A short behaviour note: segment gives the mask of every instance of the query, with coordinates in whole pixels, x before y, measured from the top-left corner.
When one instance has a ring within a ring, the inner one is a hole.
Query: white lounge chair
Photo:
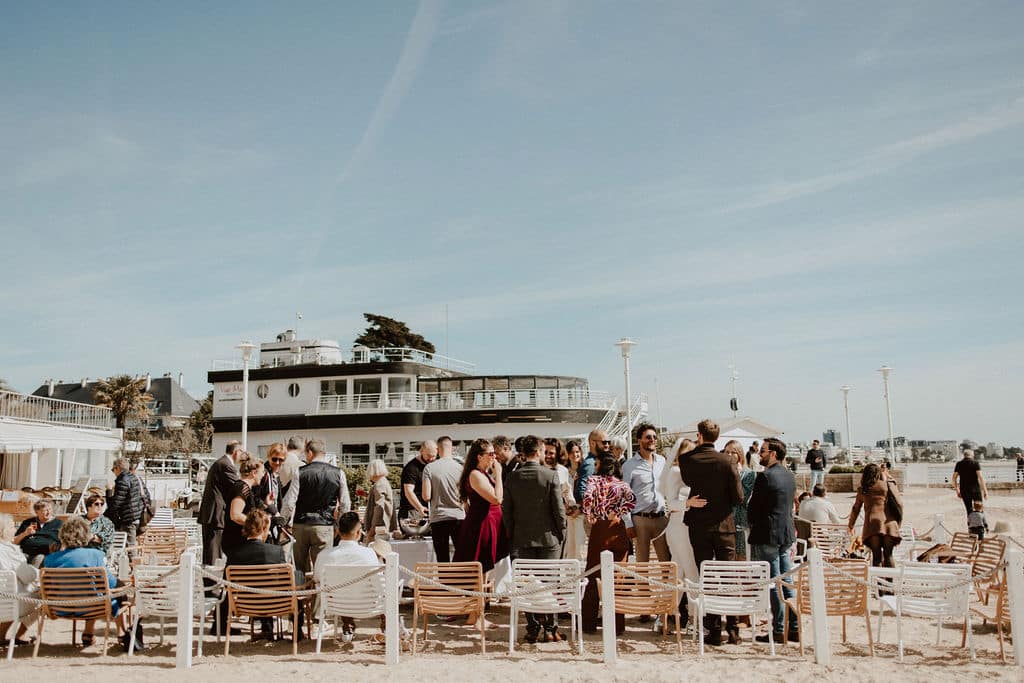
[[[581,613],[583,592],[588,582],[587,578],[580,578],[584,572],[584,564],[578,560],[541,560],[517,559],[512,562],[512,582],[514,591],[535,591],[547,586],[551,589],[520,596],[513,595],[511,599],[509,634],[509,653],[514,652],[514,645],[517,634],[519,612],[555,615],[568,612],[570,616],[570,637],[576,642],[579,654],[583,655],[583,639]]]
[[[755,624],[754,615],[765,615],[769,623],[768,635],[771,655],[775,656],[775,645],[771,628],[772,616],[770,597],[770,564],[763,561],[744,562],[707,560],[700,565],[700,583],[695,583],[687,579],[686,583],[689,600],[697,609],[695,634],[700,634],[700,656],[704,655],[703,616],[709,614],[728,616],[751,616],[751,624]]]

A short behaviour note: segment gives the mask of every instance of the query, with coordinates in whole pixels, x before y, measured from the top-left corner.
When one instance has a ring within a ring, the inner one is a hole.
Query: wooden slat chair
[[[177,620],[178,614],[179,577],[175,575],[160,579],[172,569],[167,565],[136,565],[133,570],[133,578],[136,586],[134,602],[133,618],[128,655],[132,657],[136,644],[136,628],[143,617],[157,617],[160,621],[160,644],[163,644],[165,619]],[[203,642],[205,635],[205,618],[208,613],[219,611],[223,596],[217,597],[205,595],[201,574],[196,573],[193,579],[193,613],[199,620],[200,629],[197,656],[201,657],[203,653]],[[220,620],[215,617],[216,633],[219,642],[220,636]]]
[[[285,596],[267,595],[228,586],[228,630],[225,636],[225,655],[229,655],[231,619],[235,616],[250,616],[250,629],[254,629],[255,619],[290,615],[293,619],[293,655],[297,655],[297,636],[300,629],[299,608],[299,600],[295,595]],[[225,574],[228,581],[255,588],[279,591],[296,591],[293,568],[288,564],[275,564],[273,565],[239,565],[226,567]]]
[[[842,633],[843,643],[847,641],[846,616],[864,616],[870,653],[874,657],[873,642],[868,601],[869,589],[865,584],[869,581],[869,564],[867,560],[857,559],[838,559],[827,562],[824,567],[826,616],[842,616]],[[801,657],[804,653],[802,616],[811,615],[811,603],[809,573],[809,566],[804,564],[796,575],[795,596],[784,600],[787,620],[789,612],[796,613]],[[833,570],[838,569],[845,573],[856,577],[866,583],[861,584]],[[788,630],[783,634],[784,644],[788,643]]]
[[[754,625],[756,615],[765,615],[770,625],[772,618],[769,577],[770,573],[769,563],[764,561],[743,562],[706,560],[700,566],[700,584],[685,580],[690,603],[697,608],[695,638],[699,633],[700,655],[704,655],[703,617],[708,614],[740,616],[749,615]],[[775,656],[775,646],[771,628],[768,629],[771,656]]]
[[[971,560],[973,577],[983,576],[997,567],[1003,562],[1006,550],[1006,543],[999,539],[988,538],[979,540],[976,547],[975,552]],[[988,595],[987,587],[999,582],[998,574],[991,577],[977,580],[975,586],[978,597],[983,602],[987,601]]]
[[[550,590],[511,598],[509,634],[509,653],[513,653],[519,612],[539,614],[559,614],[568,612],[570,616],[570,636],[577,646],[579,655],[583,655],[582,608],[582,596],[588,580],[580,577],[584,572],[584,564],[578,560],[543,560],[517,559],[512,562],[512,580],[514,591],[534,591],[550,585]]]
[[[956,561],[966,563],[971,562],[977,547],[977,538],[971,534],[964,532],[955,532],[949,544],[949,550],[947,555],[951,557]]]
[[[111,592],[108,581],[108,574],[105,567],[90,567],[88,568],[43,568],[40,572],[40,597],[44,600],[75,600],[87,598],[97,598],[95,603],[71,607],[54,607],[43,605],[38,625],[38,631],[33,653],[33,658],[37,657],[46,619],[72,619],[72,644],[77,642],[76,624],[78,620],[104,619],[106,623],[104,642],[104,650],[109,646],[110,625],[113,615],[111,604]]]
[[[427,627],[429,615],[452,616],[476,614],[481,636],[481,652],[486,653],[485,617],[485,597],[469,597],[450,592],[434,584],[416,578],[413,583],[414,597],[413,624],[413,655],[417,650],[418,619],[422,616],[424,642],[428,635]],[[461,562],[457,563],[417,563],[414,570],[416,574],[451,587],[472,591],[482,592],[484,586],[482,566],[479,562]]]
[[[981,617],[984,624],[990,621],[995,623],[997,627],[1001,661],[1006,664],[1004,645],[1004,626],[1010,627],[1010,612],[1005,570],[999,572],[997,581],[987,584],[984,589],[980,585],[976,588],[983,593],[984,597],[978,602],[971,602],[970,612]],[[961,647],[965,647],[967,635],[966,623],[962,635]]]
[[[369,618],[382,616],[386,612],[384,567],[380,566],[375,574],[359,582],[337,590],[321,592],[319,596],[318,619],[321,626],[318,633],[316,644],[316,654],[320,653],[325,626],[329,618],[333,617],[335,632],[337,637],[337,620],[339,616],[353,618]],[[372,565],[327,565],[323,567],[322,588],[328,588],[348,582],[375,569]]]
[[[849,548],[851,539],[848,526],[843,524],[812,523],[811,532],[811,544],[821,550],[826,559],[833,559],[842,558]]]
[[[137,562],[148,564],[165,564],[170,565],[179,564],[181,553],[189,547],[187,531],[172,528],[163,528],[149,529],[139,537],[138,542]]]
[[[682,653],[680,618],[678,607],[682,594],[682,588],[679,584],[678,568],[675,562],[619,562],[620,566],[645,578],[642,579],[619,571],[614,571],[614,601],[616,614],[631,615],[661,615],[663,629],[662,638],[668,637],[669,616],[675,616],[677,652]],[[647,579],[674,586],[670,588],[649,583]]]

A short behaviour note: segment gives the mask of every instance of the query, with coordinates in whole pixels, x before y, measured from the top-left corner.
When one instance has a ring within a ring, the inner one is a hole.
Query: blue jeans
[[[810,484],[809,488],[813,491],[814,486],[817,484],[822,484],[824,487],[825,481],[825,470],[813,470],[813,468],[810,472]]]
[[[788,551],[792,544],[782,545],[782,546],[758,544],[750,544],[750,560],[755,561],[767,561],[770,566],[770,576],[775,577],[791,570],[792,564]],[[773,618],[773,631],[780,634],[783,630],[784,607],[777,593],[777,586],[773,585],[770,595]],[[789,630],[796,630],[797,626],[795,613],[790,613]],[[793,597],[794,593],[792,589],[784,587],[784,597],[789,598]]]

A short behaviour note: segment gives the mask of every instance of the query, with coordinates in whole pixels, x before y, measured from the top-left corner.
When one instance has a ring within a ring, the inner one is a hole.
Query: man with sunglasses
[[[611,441],[604,430],[596,429],[588,435],[588,454],[581,462],[578,468],[576,484],[573,490],[573,495],[578,505],[582,505],[583,498],[586,491],[587,481],[590,476],[594,474],[597,462],[603,454],[610,454]]]

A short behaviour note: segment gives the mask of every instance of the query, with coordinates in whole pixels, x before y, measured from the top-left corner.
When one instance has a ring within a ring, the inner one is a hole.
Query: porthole
[[[297,383],[291,383],[288,388],[288,392],[289,396],[294,398],[298,396],[300,392],[300,385]]]
[[[269,393],[269,389],[268,385],[264,383],[259,385],[256,392],[258,397],[262,399],[266,399]]]

